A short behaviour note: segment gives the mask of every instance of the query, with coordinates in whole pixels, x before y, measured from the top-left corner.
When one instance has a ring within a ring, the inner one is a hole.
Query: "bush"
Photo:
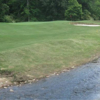
[[[14,22],[13,18],[11,16],[7,15],[4,16],[4,21],[7,22]]]
[[[88,10],[84,9],[86,10],[83,10],[82,18],[83,20],[87,20],[91,19],[91,14]]]
[[[32,21],[38,21],[36,17],[32,17],[31,20]]]
[[[92,16],[94,20],[99,20],[99,16],[93,14]]]
[[[82,11],[82,6],[80,5],[74,5],[70,7],[65,11],[65,18],[68,20],[80,20],[81,19]]]

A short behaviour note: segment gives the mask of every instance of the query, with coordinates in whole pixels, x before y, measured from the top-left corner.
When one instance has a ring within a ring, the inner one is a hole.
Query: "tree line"
[[[0,22],[13,22],[30,21],[44,21],[61,20],[86,20],[90,19],[99,20],[100,18],[100,0],[0,0]]]

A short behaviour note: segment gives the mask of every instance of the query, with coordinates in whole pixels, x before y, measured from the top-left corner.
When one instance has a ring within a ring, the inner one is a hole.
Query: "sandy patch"
[[[83,24],[73,24],[76,26],[83,26],[94,27],[99,27],[100,25],[95,25]]]

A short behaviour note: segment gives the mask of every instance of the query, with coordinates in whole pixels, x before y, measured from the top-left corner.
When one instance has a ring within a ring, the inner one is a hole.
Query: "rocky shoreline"
[[[40,80],[44,78],[49,78],[47,77],[58,75],[65,72],[69,72],[70,70],[75,68],[79,66],[72,66],[72,67],[64,69],[64,70],[57,72],[51,74],[46,76],[34,79],[30,79],[25,81],[19,81],[21,82],[13,81],[12,83],[12,78],[10,77],[11,78],[1,77],[0,80],[0,88],[5,88],[5,89],[12,86],[21,86],[25,84],[31,84]],[[100,63],[100,58],[97,58],[91,61],[88,61],[88,63]],[[83,63],[82,65],[84,65]],[[86,63],[85,62],[85,64],[86,64]]]

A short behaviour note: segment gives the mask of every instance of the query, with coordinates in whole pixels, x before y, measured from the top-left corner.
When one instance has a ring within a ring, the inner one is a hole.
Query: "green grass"
[[[0,23],[0,69],[1,76],[6,74],[10,74],[6,72],[9,72],[14,73],[17,78],[22,77],[27,77],[32,76],[32,78],[37,78],[42,77],[48,75],[57,71],[60,71],[67,68],[71,68],[72,66],[76,66],[87,62],[99,56],[100,56],[100,27],[89,27],[75,26],[71,24],[73,22],[67,21],[55,21],[51,22],[39,22],[9,23]],[[80,23],[89,23],[100,24],[99,22],[93,21],[80,21]]]

